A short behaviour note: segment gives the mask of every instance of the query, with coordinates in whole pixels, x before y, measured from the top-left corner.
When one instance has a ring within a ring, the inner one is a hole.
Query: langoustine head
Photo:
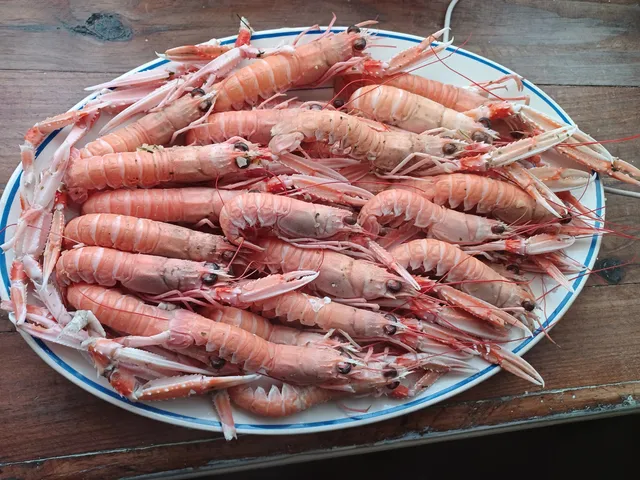
[[[373,25],[377,23],[376,21],[364,21],[348,27],[345,31],[335,34],[330,33],[330,29],[335,21],[335,15],[327,31],[320,37],[316,40],[320,45],[328,65],[340,66],[342,70],[350,66],[363,65],[362,60],[369,57],[365,51],[373,37],[365,30],[366,26]]]
[[[201,147],[207,153],[207,147],[211,148],[211,160],[215,162],[217,150],[223,150],[226,157],[235,161],[237,168],[241,170],[248,169],[262,168],[271,161],[273,157],[271,153],[268,149],[260,147],[258,144],[252,143],[241,137],[231,137],[224,143]]]

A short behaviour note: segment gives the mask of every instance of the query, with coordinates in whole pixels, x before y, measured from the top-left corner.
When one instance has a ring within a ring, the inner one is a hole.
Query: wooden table
[[[27,346],[4,317],[0,322],[0,404],[3,426],[0,430],[0,477],[33,478],[72,476],[87,478],[128,477],[153,473],[190,474],[252,467],[384,449],[582,419],[637,412],[640,393],[640,325],[636,313],[640,307],[640,272],[633,263],[640,250],[634,241],[611,235],[604,240],[599,260],[632,262],[604,278],[591,278],[581,297],[551,334],[557,345],[544,340],[526,356],[548,382],[542,390],[503,372],[470,391],[423,411],[366,427],[313,435],[273,437],[244,436],[229,444],[219,435],[173,427],[137,416],[94,398],[44,365]],[[327,23],[333,10],[341,26],[376,17],[383,28],[424,35],[442,27],[447,2],[394,2],[372,1],[326,2],[236,0],[231,7],[200,1],[160,2],[76,1],[24,2],[6,0],[0,9],[0,114],[4,127],[0,131],[0,179],[6,180],[18,162],[19,137],[37,120],[65,110],[83,96],[82,87],[109,79],[152,58],[155,51],[236,33],[236,13],[248,16],[256,29]],[[466,48],[512,68],[550,93],[585,130],[602,140],[638,134],[640,105],[640,8],[635,1],[461,1],[454,12],[452,26],[458,44],[468,38]],[[607,219],[619,226],[638,226],[639,201],[619,196],[607,196]],[[633,162],[637,159],[640,141],[609,144],[611,153]]]

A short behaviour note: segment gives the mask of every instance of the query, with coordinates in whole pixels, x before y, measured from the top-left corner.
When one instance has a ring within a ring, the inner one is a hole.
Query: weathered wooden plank
[[[229,446],[216,435],[173,427],[128,413],[91,396],[46,367],[15,333],[0,334],[0,350],[4,352],[0,389],[14,393],[0,398],[0,408],[5,414],[5,428],[0,430],[0,464],[76,454],[95,455],[89,452],[118,450],[110,455],[123,455],[118,463],[128,464],[130,450],[143,453],[153,446],[198,441],[215,441],[215,455],[210,446],[201,450],[190,443],[173,448],[183,453],[167,460],[167,465],[196,465],[184,453],[193,448],[201,455],[208,449],[211,456],[205,459],[219,461],[322,449],[332,446],[362,445],[402,438],[406,440],[432,434],[441,438],[462,430],[469,432],[548,415],[539,409],[541,402],[553,409],[547,414],[562,415],[597,404],[615,404],[620,409],[628,395],[636,398],[640,373],[640,352],[637,347],[640,325],[627,312],[638,310],[640,303],[635,286],[589,288],[551,334],[557,346],[545,339],[525,356],[540,372],[548,383],[545,389],[536,388],[504,372],[475,388],[440,405],[393,420],[359,428],[319,435],[295,437],[274,437],[267,442],[257,437],[245,436]],[[577,401],[586,402],[583,406],[555,393],[544,393],[578,388]],[[598,390],[598,385],[615,385],[612,390]],[[21,441],[16,443],[14,431],[20,431]],[[551,395],[554,403],[547,405],[546,395]],[[594,391],[605,392],[604,396],[592,395]],[[165,469],[165,463],[155,467]]]
[[[13,332],[15,330],[8,318],[8,314],[6,312],[2,311],[1,313],[0,311],[0,334]]]
[[[154,51],[163,51],[168,47],[205,41],[210,38],[235,34],[237,30],[237,13],[247,16],[258,30],[288,26],[294,27],[329,22],[331,10],[338,14],[338,24],[346,25],[367,19],[379,19],[381,28],[422,35],[441,29],[448,0],[438,0],[427,4],[359,1],[337,3],[320,10],[316,4],[299,0],[285,3],[269,0],[259,4],[245,0],[224,4],[217,3],[209,5],[190,0],[177,3],[124,3],[113,0],[80,3],[52,2],[37,5],[14,0],[4,3],[0,23],[0,42],[5,46],[2,67],[12,69],[49,70],[119,73],[152,59]],[[616,2],[545,1],[491,2],[467,0],[456,6],[451,26],[459,44],[468,39],[467,48],[503,64],[539,83],[583,85],[639,85],[640,54],[637,50],[640,33],[640,7],[632,1]]]
[[[166,445],[159,444],[143,449],[123,449],[89,452],[83,455],[41,458],[26,462],[8,462],[0,465],[1,475],[27,479],[63,477],[98,478],[130,478],[138,475],[162,472],[170,474],[214,473],[326,458],[361,453],[378,451],[399,446],[414,446],[445,438],[453,438],[535,426],[544,422],[549,424],[570,421],[575,418],[599,415],[609,415],[637,411],[640,394],[640,382],[636,382],[536,393],[515,397],[505,397],[477,402],[465,402],[445,407],[430,408],[416,423],[417,416],[404,417],[379,424],[376,429],[362,436],[362,429],[345,431],[338,435],[332,434],[306,435],[293,438],[275,437],[266,442],[260,437],[243,437],[233,443],[226,443],[220,438]],[[261,452],[258,457],[238,452],[250,445]],[[382,436],[388,430],[401,433],[391,438]],[[476,425],[480,422],[484,424],[481,430]],[[456,428],[451,430],[452,418]]]
[[[0,477],[34,478],[49,476],[101,477],[128,476],[154,472],[208,470],[275,462],[290,454],[301,460],[310,455],[334,455],[477,433],[611,413],[623,413],[638,407],[640,359],[637,347],[639,328],[628,313],[638,310],[638,269],[626,267],[618,286],[588,287],[551,335],[560,348],[545,340],[526,356],[547,380],[547,388],[541,392],[504,373],[439,406],[391,421],[354,430],[310,436],[272,438],[246,437],[227,445],[220,436],[173,427],[132,415],[98,400],[47,368],[25,345],[3,316],[0,320],[0,348],[4,353],[0,384],[4,395],[0,402],[6,421],[0,432]],[[81,3],[54,2],[38,5],[12,1],[4,2],[0,17],[1,66],[11,71],[0,71],[2,87],[0,115],[10,127],[0,132],[0,180],[6,181],[18,160],[15,150],[21,135],[35,120],[63,111],[83,96],[81,86],[108,79],[152,58],[152,51],[234,33],[237,27],[236,11],[252,18],[257,29],[328,22],[329,11],[319,13],[317,4],[266,1],[258,5],[240,0],[231,6],[184,1],[174,5],[109,1]],[[506,65],[539,84],[592,85],[639,85],[640,62],[638,52],[640,8],[635,1],[479,2],[467,0],[457,5],[452,23],[458,44],[471,35],[467,48]],[[544,87],[584,129],[598,138],[614,138],[637,133],[636,115],[640,105],[640,88]],[[378,16],[382,27],[422,35],[440,28],[448,1],[442,0],[423,5],[360,1],[331,5],[342,25]],[[608,219],[615,225],[637,226],[636,201],[619,197],[608,197]],[[606,237],[600,258],[629,262],[638,249],[626,238]],[[637,151],[638,141],[607,145],[613,154],[633,162]]]
[[[2,189],[20,161],[19,147],[27,130],[37,122],[49,117],[66,111],[87,95],[82,89],[91,83],[100,82],[106,77],[101,74],[73,73],[34,71],[0,71],[0,81],[3,87],[0,105],[0,116],[3,120],[4,128],[0,129],[0,185]]]

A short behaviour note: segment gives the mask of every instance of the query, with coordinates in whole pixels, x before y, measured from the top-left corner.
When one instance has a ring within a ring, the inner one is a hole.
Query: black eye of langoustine
[[[238,168],[243,169],[247,168],[250,164],[250,160],[244,157],[237,157],[236,159],[236,163],[238,167]]]
[[[207,99],[198,105],[198,109],[201,111],[206,112],[211,108],[212,104],[212,103],[211,99]]]
[[[199,110],[204,111],[208,111],[210,107],[211,109],[212,103],[211,99],[207,99],[198,105]],[[199,88],[195,88],[191,90],[190,94],[192,97],[199,96],[204,96],[206,93],[203,89]]]
[[[393,323],[389,324],[388,324],[383,327],[383,329],[384,333],[389,336],[395,335],[397,332],[397,326],[394,324],[398,323],[398,318],[394,315],[390,313],[388,313],[383,316],[389,321]]]
[[[491,128],[491,123],[490,119],[486,117],[481,117],[483,118],[478,119],[478,123],[480,123],[486,127],[487,128]]]
[[[502,234],[506,231],[506,227],[503,225],[495,225],[491,227],[491,230],[493,234]]]
[[[249,151],[249,146],[246,144],[242,142],[237,142],[234,144],[234,148],[237,150],[245,152]]]
[[[520,274],[520,269],[518,265],[514,264],[508,264],[506,268],[507,270],[512,272],[516,274]]]
[[[202,278],[203,284],[208,285],[213,285],[217,282],[218,278],[218,276],[214,273],[206,273]]]
[[[490,136],[483,132],[477,131],[473,133],[471,137],[473,141],[481,143],[485,143],[489,144],[493,142]]]
[[[453,143],[447,143],[443,145],[442,149],[444,154],[449,155],[455,154],[457,150],[457,146]]]
[[[386,378],[394,378],[398,376],[398,371],[394,368],[388,368],[390,369],[386,370],[383,372],[383,376]]]
[[[347,29],[347,33],[359,33],[361,32],[360,28],[355,25],[352,25]]]
[[[337,98],[333,101],[333,106],[336,108],[340,108],[344,106],[345,102],[343,99]]]
[[[210,363],[212,368],[218,370],[222,368],[226,365],[226,360],[223,359],[218,357],[211,357],[210,359]]]
[[[353,215],[343,218],[345,219],[343,220],[346,225],[350,225],[351,226],[356,225],[357,221],[357,217]]]
[[[349,363],[348,363],[345,362],[338,365],[337,368],[338,373],[345,375],[349,373],[351,371],[352,367],[353,366]]]
[[[402,289],[402,285],[400,281],[396,280],[389,280],[386,282],[386,286],[388,290],[394,293],[398,292]]]
[[[365,49],[366,47],[366,40],[362,38],[359,38],[354,41],[353,46],[354,50],[359,51],[361,51]]]
[[[390,325],[385,325],[383,328],[384,333],[389,336],[390,336],[394,335],[397,331],[397,327],[395,325],[389,324]]]

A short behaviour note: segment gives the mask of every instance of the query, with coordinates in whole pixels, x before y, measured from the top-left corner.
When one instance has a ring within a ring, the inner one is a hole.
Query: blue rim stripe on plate
[[[462,387],[496,369],[497,365],[490,365],[481,371],[447,388],[402,404],[369,414],[355,415],[339,419],[305,423],[270,425],[246,424],[236,424],[237,428],[244,430],[266,430],[301,429],[351,423],[357,421],[388,415],[437,398]],[[141,403],[134,403],[122,397],[114,391],[88,378],[65,362],[52,351],[41,339],[33,338],[37,345],[57,364],[64,370],[90,387],[131,407],[197,425],[220,427],[220,422],[179,414]],[[568,292],[563,299],[540,327],[534,332],[534,336],[521,342],[512,352],[517,353],[526,346],[555,320],[557,316],[574,294]],[[4,243],[9,213],[19,187],[21,171],[11,188],[0,222],[0,244]],[[556,112],[565,123],[571,123],[564,112],[540,90],[528,81],[523,80],[523,85],[537,96]],[[468,58],[486,65],[504,74],[513,73],[508,70],[488,60],[466,51],[452,47],[447,47],[448,51]],[[9,280],[6,254],[0,250],[0,276],[3,282],[3,291],[8,298],[7,287]],[[298,35],[303,29],[290,31],[255,34],[253,40]],[[380,32],[378,36],[417,43],[422,40],[410,36]],[[596,174],[596,208],[601,209],[603,204],[602,189],[600,178]],[[598,242],[598,236],[593,236],[585,262],[588,266],[592,259]],[[57,130],[49,135],[36,152],[36,158],[42,151],[61,130]],[[160,59],[138,71],[147,71],[168,63],[167,59]],[[584,270],[573,283],[574,291],[587,280]],[[234,43],[235,37],[220,42],[224,45]],[[345,28],[331,29],[333,33],[343,32]],[[313,30],[309,34],[319,34],[324,30]],[[602,226],[598,221],[596,227]]]

